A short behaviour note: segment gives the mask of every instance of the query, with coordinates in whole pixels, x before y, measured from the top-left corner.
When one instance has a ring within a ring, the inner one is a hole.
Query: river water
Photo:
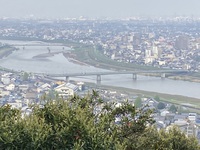
[[[110,70],[106,70],[84,65],[76,64],[67,60],[63,55],[63,54],[58,52],[67,51],[70,51],[70,49],[66,47],[60,46],[55,46],[51,45],[47,46],[38,45],[38,42],[33,42],[30,44],[34,44],[31,46],[18,46],[19,50],[15,51],[7,57],[0,60],[0,66],[18,71],[22,70],[24,71],[38,73],[56,74],[71,73],[76,73],[99,72],[104,72]],[[179,95],[191,97],[198,98],[200,99],[200,83],[189,82],[187,81],[182,81],[166,79],[162,79],[158,77],[138,76],[136,81],[133,80],[131,75],[126,75],[106,75],[101,77],[102,79],[101,84],[106,85],[136,89],[155,92],[175,95]],[[96,76],[86,76],[82,77],[70,78],[78,81],[91,82],[96,83]],[[54,55],[49,57],[34,57],[36,56],[46,54],[49,52],[49,48],[52,53],[56,52],[58,53]],[[14,43],[27,43],[31,43],[30,42],[12,41],[0,41],[0,42],[5,43],[13,44]],[[33,46],[36,43],[38,46]]]

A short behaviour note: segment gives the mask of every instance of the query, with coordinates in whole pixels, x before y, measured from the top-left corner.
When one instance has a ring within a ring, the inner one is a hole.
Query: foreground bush
[[[23,117],[19,110],[11,109],[10,106],[4,106],[0,108],[0,149],[29,149],[27,150],[36,149],[46,150],[53,149],[95,150],[152,150],[198,150],[199,146],[197,140],[194,138],[188,138],[182,133],[178,129],[174,128],[167,132],[163,131],[158,131],[152,127],[154,120],[150,117],[152,112],[152,111],[145,108],[138,110],[126,101],[121,107],[115,107],[115,103],[102,103],[101,99],[95,91],[94,93],[83,98],[75,96],[66,100],[49,101],[41,108],[37,105],[32,107],[33,111],[31,115]],[[121,118],[117,123],[116,118]]]

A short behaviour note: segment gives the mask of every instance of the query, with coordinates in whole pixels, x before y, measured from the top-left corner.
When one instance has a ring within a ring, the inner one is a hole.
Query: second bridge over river
[[[75,73],[71,73],[67,74],[69,73],[63,74],[48,74],[45,76],[52,77],[65,77],[67,82],[68,82],[70,77],[74,77],[89,76],[96,76],[96,79],[97,83],[100,83],[102,79],[101,76],[108,75],[126,74],[128,74],[132,75],[133,80],[136,80],[137,78],[137,74],[160,74],[161,78],[165,78],[165,75],[169,73],[172,74],[184,74],[188,72],[189,71],[181,70],[144,70],[146,71],[142,70],[138,70],[136,71],[118,71],[108,72],[110,71],[106,72],[91,72]]]

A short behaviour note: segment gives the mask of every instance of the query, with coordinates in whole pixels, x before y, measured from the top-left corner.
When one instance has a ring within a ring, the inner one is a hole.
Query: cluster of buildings
[[[176,69],[185,69],[198,72],[200,68],[200,30],[198,27],[200,24],[199,20],[143,20],[52,20],[6,20],[0,20],[0,37],[4,39],[29,39],[51,41],[73,41],[94,46],[106,56],[116,61],[144,65],[148,65],[156,67]],[[55,95],[65,98],[72,96],[76,93],[83,94],[84,92],[84,83],[80,82],[75,82],[71,83],[63,81],[58,81],[46,78],[39,75],[29,74],[27,77],[24,72],[20,73],[13,73],[1,71],[0,74],[0,105],[10,104],[12,108],[17,108],[22,110],[27,113],[30,113],[29,105],[35,103],[40,105],[43,99],[55,99]],[[170,112],[170,104],[166,104],[165,108],[161,110],[157,108],[159,102],[152,98],[142,98],[142,105],[148,104],[149,108],[156,110],[153,116],[156,121],[156,125],[158,129],[165,128],[170,128],[171,125],[176,125],[189,136],[193,135],[200,139],[200,116],[195,113]],[[105,101],[112,100],[116,102],[120,105],[124,99],[129,99],[133,104],[137,96],[135,95],[130,95],[107,90],[99,90],[100,95]]]
[[[200,115],[196,113],[191,113],[187,111],[187,107],[183,106],[177,106],[173,104],[158,101],[156,98],[146,97],[139,97],[136,95],[126,94],[115,91],[112,91],[99,89],[98,91],[103,100],[108,102],[109,103],[116,103],[115,107],[120,107],[124,101],[128,101],[130,104],[135,105],[137,99],[140,98],[141,100],[141,107],[146,106],[145,109],[149,109],[154,110],[152,116],[155,121],[155,125],[158,130],[162,129],[167,130],[168,130],[174,126],[175,126],[179,127],[181,131],[185,133],[188,136],[193,136],[197,138],[200,142]],[[120,116],[116,116],[115,122],[116,124],[120,124],[121,118]],[[98,106],[95,113],[99,113],[101,109],[102,108]],[[161,107],[159,107],[159,106],[161,102],[165,106]]]
[[[169,20],[149,19],[143,20],[139,19],[129,20],[73,20],[12,20],[7,19],[0,20],[0,37],[11,39],[30,39],[52,41],[73,41],[85,44],[93,45],[106,56],[112,59],[120,62],[133,63],[143,65],[148,65],[158,67],[176,69],[185,69],[193,71],[198,71],[200,68],[200,40],[199,29],[198,27],[200,23],[199,19],[176,18]]]
[[[144,97],[143,99],[142,97],[142,106],[147,106],[146,109],[150,109],[155,111],[154,112],[152,116],[155,121],[155,126],[158,130],[162,129],[166,130],[166,131],[175,126],[179,127],[180,130],[188,136],[192,136],[196,137],[199,141],[200,143],[200,115],[199,115],[196,113],[191,113],[182,111],[179,109],[183,109],[187,110],[187,108],[180,106],[176,106],[172,104],[160,102],[162,103],[165,104],[165,107],[161,109],[159,109],[158,105],[160,103],[153,98],[148,98]],[[128,101],[134,105],[134,102],[136,97],[135,97]],[[116,123],[120,123],[121,119],[120,117],[116,117]],[[116,107],[120,107],[122,102],[123,101],[119,102],[119,100],[116,106]],[[176,111],[172,110],[171,107],[172,107],[174,106],[176,107]]]
[[[166,103],[164,103],[165,105],[166,106],[162,109],[158,109],[159,102],[154,99],[150,98],[151,99],[143,99],[143,105],[148,105],[150,108],[155,110],[153,117],[154,118],[156,122],[155,124],[158,130],[159,129],[163,129],[168,130],[175,125],[175,126],[179,127],[182,132],[183,132],[188,136],[195,136],[200,142],[200,116],[196,113],[191,113],[187,112],[187,108],[183,106],[176,106],[172,104]],[[174,106],[175,110],[171,108]],[[164,102],[160,102],[162,103]]]
[[[11,105],[12,108],[15,108],[25,110],[25,108],[27,108],[32,104],[41,104],[42,100],[51,99],[51,100],[55,99],[56,94],[59,97],[66,98],[70,96],[72,96],[76,93],[83,90],[84,86],[84,83],[80,82],[68,83],[64,81],[55,80],[44,78],[46,77],[30,74],[27,76],[25,72],[19,73],[8,73],[3,71],[1,72],[0,73],[0,104],[1,106],[7,104]]]
[[[23,114],[29,114],[33,111],[29,108],[33,104],[37,104],[42,107],[45,103],[46,100],[54,100],[59,97],[65,99],[76,94],[82,96],[89,93],[93,89],[86,85],[82,82],[78,82],[72,81],[68,82],[61,80],[57,80],[46,77],[40,75],[28,74],[24,72],[18,73],[14,73],[2,71],[0,73],[0,104],[1,106],[9,104],[12,108],[16,108],[22,110]],[[153,98],[145,97],[141,97],[141,106],[149,106],[146,108],[155,110],[153,116],[156,122],[155,124],[158,129],[169,129],[173,125],[179,126],[178,127],[189,136],[195,136],[200,140],[200,116],[195,113],[184,113],[177,110],[175,111],[170,109],[172,104],[164,103],[165,107],[161,109],[158,108],[159,102]],[[102,89],[97,87],[96,89],[103,100],[108,103],[112,102],[116,103],[116,107],[119,107],[127,100],[134,105],[136,100],[138,97],[136,94],[122,93],[118,91]],[[120,123],[120,118],[116,118],[116,123]],[[101,110],[101,107],[98,107],[97,112]]]

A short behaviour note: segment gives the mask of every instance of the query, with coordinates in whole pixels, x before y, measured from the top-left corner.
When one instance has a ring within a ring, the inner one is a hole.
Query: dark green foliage
[[[162,147],[165,147],[165,150],[168,146],[168,149],[177,150],[196,150],[200,149],[197,141],[194,137],[187,138],[185,134],[180,131],[177,127],[174,127],[170,128],[167,132],[163,130],[161,130],[159,134],[160,138],[159,142],[158,143],[160,147],[159,149],[161,150]]]
[[[32,107],[33,112],[30,116],[21,117],[20,111],[15,109],[11,109],[10,106],[4,106],[0,108],[0,149],[10,149],[45,150],[54,149],[94,150],[155,150],[153,149],[162,150],[167,149],[194,150],[199,149],[197,142],[194,138],[188,138],[177,129],[173,129],[168,132],[161,131],[159,132],[151,125],[155,122],[151,117],[152,111],[143,107],[141,109],[137,109],[126,101],[119,107],[115,107],[116,103],[103,103],[97,92],[93,91],[91,95],[81,98],[77,96],[72,97],[65,101],[58,98],[56,101],[50,100],[45,101],[46,103],[43,108],[39,108],[37,105]],[[114,123],[117,116],[121,118],[121,119],[119,124]],[[94,112],[101,106],[98,113]]]
[[[22,80],[25,81],[27,81],[29,77],[29,74],[26,72],[24,72],[22,76]]]
[[[134,103],[135,107],[138,108],[142,107],[142,101],[140,97],[137,97]]]
[[[165,103],[161,102],[159,102],[157,106],[158,109],[164,109],[166,107]]]
[[[170,106],[169,111],[173,112],[171,113],[176,113],[178,109],[174,104]]]
[[[157,94],[154,98],[155,100],[159,102],[160,100],[160,98]]]

